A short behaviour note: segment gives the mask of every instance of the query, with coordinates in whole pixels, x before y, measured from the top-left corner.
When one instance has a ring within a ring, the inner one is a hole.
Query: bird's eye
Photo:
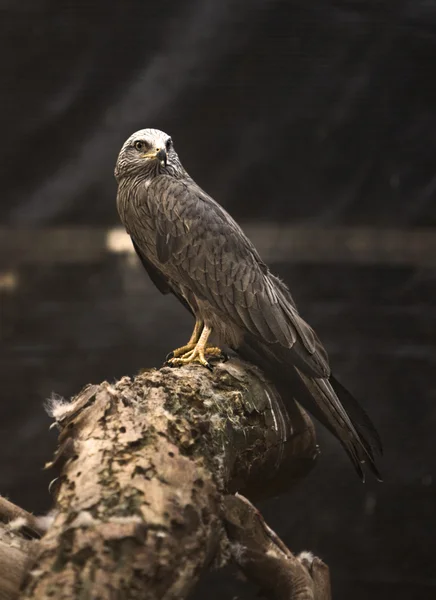
[[[168,138],[166,142],[166,148],[167,152],[171,149],[172,145],[172,139],[170,138]]]
[[[147,150],[148,146],[146,142],[142,141],[136,141],[134,144],[135,149],[139,151],[143,151]]]

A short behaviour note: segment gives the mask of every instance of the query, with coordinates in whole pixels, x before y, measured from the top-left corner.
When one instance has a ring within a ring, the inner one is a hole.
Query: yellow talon
[[[208,363],[205,357],[208,355],[214,357],[218,357],[222,356],[222,352],[220,348],[216,347],[206,347],[204,350],[195,346],[190,348],[186,347],[187,351],[183,353],[181,352],[171,358],[168,362],[176,366],[180,366],[184,364],[190,364],[188,363],[198,362],[204,366],[208,366]]]
[[[189,343],[185,345],[176,349],[172,352],[172,359],[180,357],[194,349],[196,344],[194,343]]]
[[[200,335],[199,336],[200,328],[204,325],[200,322],[197,322],[191,339],[187,345],[174,351],[173,356],[168,361],[169,364],[173,366],[180,366],[197,362],[206,367],[211,368],[204,355],[217,356],[222,356],[222,351],[217,347],[207,346],[207,341],[211,333],[211,329],[205,325]]]
[[[194,349],[196,345],[199,340],[201,332],[203,328],[203,322],[197,319],[196,321],[193,332],[190,339],[187,344],[173,351],[172,358],[176,358],[180,357]]]
[[[206,347],[204,353],[206,355],[218,357],[222,356],[223,354],[222,350],[218,347],[208,346],[210,347]]]

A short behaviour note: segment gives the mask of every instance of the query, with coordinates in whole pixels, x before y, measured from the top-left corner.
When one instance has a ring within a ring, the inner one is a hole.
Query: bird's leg
[[[180,366],[191,363],[197,362],[209,368],[211,367],[205,357],[205,354],[209,354],[213,356],[222,355],[220,348],[211,347],[207,347],[207,342],[212,330],[208,325],[204,325],[202,332],[198,340],[193,349],[183,354],[169,360],[168,362],[174,366]]]
[[[213,346],[206,346],[204,350],[204,354],[214,357],[222,357],[224,356],[223,352],[219,347]]]
[[[198,362],[204,366],[210,367],[204,356],[207,342],[207,341],[211,333],[211,328],[205,325],[199,338],[194,348],[175,361],[173,361],[182,364],[187,364],[193,362]]]
[[[168,354],[167,361],[171,358],[177,358],[181,356],[194,349],[196,344],[198,341],[202,330],[204,325],[203,321],[199,320],[196,320],[193,332],[190,339],[187,344],[174,350],[169,356]]]

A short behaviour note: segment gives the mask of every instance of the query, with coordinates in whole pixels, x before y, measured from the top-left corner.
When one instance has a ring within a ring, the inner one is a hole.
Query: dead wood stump
[[[70,403],[54,403],[51,410],[59,431],[59,446],[52,464],[59,474],[55,487],[55,518],[38,544],[33,568],[27,573],[20,597],[28,599],[84,600],[147,599],[183,600],[191,592],[202,573],[210,566],[223,564],[232,557],[249,578],[255,572],[255,580],[272,598],[327,599],[317,590],[311,564],[294,557],[264,523],[252,505],[233,493],[238,492],[254,500],[287,490],[313,467],[318,453],[312,422],[303,410],[288,399],[282,399],[257,369],[236,359],[216,365],[212,373],[199,366],[145,371],[133,379],[125,377],[116,383],[86,386]],[[288,570],[293,576],[284,576],[285,584],[279,590],[267,583]],[[265,553],[274,559],[265,562]],[[329,589],[328,577],[323,589]],[[270,542],[265,545],[265,531]]]

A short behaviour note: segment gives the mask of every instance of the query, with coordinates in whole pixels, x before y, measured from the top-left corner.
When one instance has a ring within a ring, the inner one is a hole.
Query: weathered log
[[[7,524],[13,524],[7,529],[18,530],[22,533],[26,534],[30,537],[34,537],[39,538],[46,530],[47,519],[44,517],[37,517],[25,510],[17,506],[5,498],[0,495],[0,522]]]
[[[257,583],[265,594],[275,600],[331,600],[331,594],[329,570],[326,564],[309,552],[303,552],[296,556],[291,553],[276,533],[269,528],[256,508],[245,498],[238,494],[225,496],[223,517],[234,562],[238,565],[247,578]]]
[[[0,523],[0,600],[18,600],[20,588],[36,554],[38,542],[33,539],[27,539],[13,527],[10,527],[8,524]]]
[[[88,386],[69,403],[54,403],[52,413],[60,430],[58,450],[51,465],[59,470],[54,521],[38,544],[36,560],[23,589],[21,598],[92,599],[183,599],[192,590],[200,575],[210,564],[221,565],[232,555],[223,523],[228,526],[228,506],[223,495],[239,491],[254,499],[271,495],[291,487],[311,469],[318,454],[313,425],[304,411],[285,398],[287,409],[275,390],[254,367],[236,360],[217,364],[212,374],[200,366],[145,371],[134,379],[126,377],[112,385],[106,382],[98,386]]]

